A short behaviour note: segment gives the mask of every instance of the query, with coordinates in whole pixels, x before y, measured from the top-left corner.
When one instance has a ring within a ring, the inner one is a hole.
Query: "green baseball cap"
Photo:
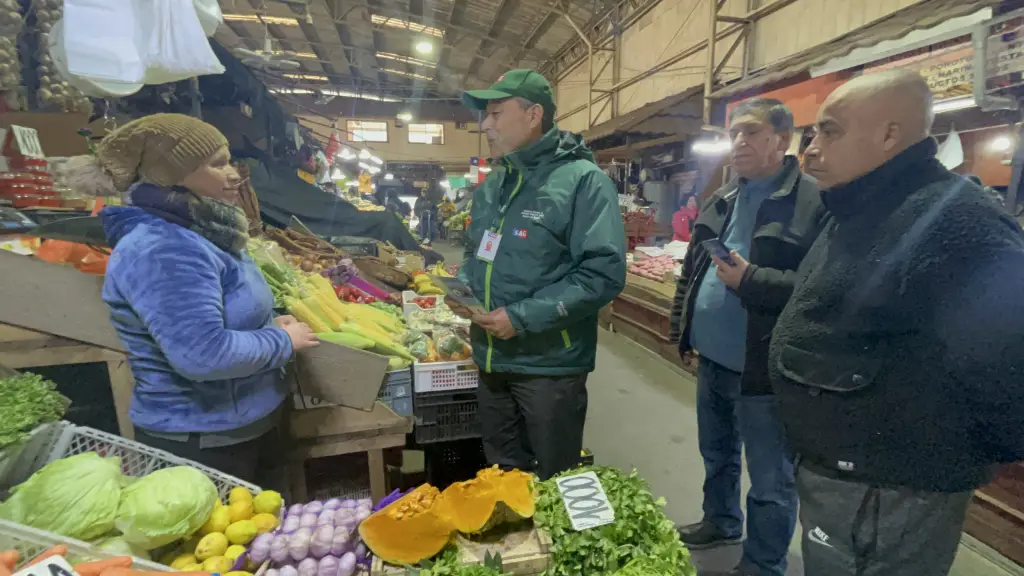
[[[466,107],[476,110],[486,110],[488,103],[495,100],[502,100],[514,97],[520,97],[543,107],[546,116],[553,116],[555,109],[554,97],[551,86],[545,77],[536,71],[527,69],[515,69],[505,73],[488,89],[467,91],[462,94],[462,101]]]

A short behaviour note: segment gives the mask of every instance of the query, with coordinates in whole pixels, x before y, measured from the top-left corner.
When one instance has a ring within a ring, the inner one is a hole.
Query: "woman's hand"
[[[315,334],[307,324],[298,321],[294,318],[290,316],[283,316],[274,321],[279,321],[283,318],[289,318],[292,320],[288,323],[282,322],[278,325],[288,333],[292,343],[293,351],[297,351],[307,348],[319,346],[320,342]]]
[[[282,315],[274,318],[274,322],[276,327],[283,329],[287,326],[293,324],[297,323],[298,321],[294,316],[288,315]]]

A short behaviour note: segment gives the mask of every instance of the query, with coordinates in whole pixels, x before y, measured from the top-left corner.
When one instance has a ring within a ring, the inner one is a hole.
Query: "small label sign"
[[[60,556],[53,556],[44,560],[39,563],[14,573],[12,576],[79,576],[64,557]]]
[[[34,158],[44,158],[42,147],[36,129],[14,125],[16,126],[11,126],[12,133],[18,147],[18,151],[24,156]]]
[[[561,478],[556,481],[566,510],[574,530],[579,531],[612,523],[615,518],[614,510],[608,500],[602,485],[594,472],[587,472]]]

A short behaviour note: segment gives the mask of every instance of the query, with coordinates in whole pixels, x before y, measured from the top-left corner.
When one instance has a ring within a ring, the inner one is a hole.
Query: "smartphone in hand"
[[[721,239],[717,238],[713,238],[702,242],[702,246],[712,255],[727,263],[731,266],[736,265],[731,255],[731,252]]]

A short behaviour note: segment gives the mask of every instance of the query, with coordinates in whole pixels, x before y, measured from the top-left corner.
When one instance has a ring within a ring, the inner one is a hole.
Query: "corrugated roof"
[[[635,131],[640,125],[670,108],[686,101],[703,91],[703,86],[696,86],[654,102],[645,105],[628,113],[609,120],[591,128],[582,134],[586,141],[592,142],[617,132],[626,132]]]
[[[805,72],[812,67],[822,64],[834,58],[844,56],[856,48],[870,46],[880,42],[899,38],[914,30],[930,28],[950,19],[971,14],[984,8],[998,5],[1000,0],[923,0],[923,1],[856,29],[829,42],[810,48],[770,65],[749,77],[729,85],[713,93],[711,98],[720,99],[792,77]]]

